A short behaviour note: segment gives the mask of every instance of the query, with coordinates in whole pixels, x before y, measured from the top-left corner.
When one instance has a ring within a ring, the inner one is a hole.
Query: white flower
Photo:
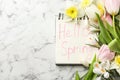
[[[117,69],[116,69],[120,76],[120,68],[119,68]]]
[[[102,67],[103,67],[107,70],[110,70],[110,62],[108,61],[103,62],[101,63]]]
[[[109,78],[109,73],[107,71],[104,75],[105,78]]]
[[[111,64],[110,69],[116,69],[116,70],[119,74],[120,76],[120,55],[119,55],[115,57],[115,59]]]
[[[110,70],[111,69],[116,69],[116,70],[119,74],[120,76],[120,66],[116,65],[115,61],[114,60],[111,64]]]
[[[95,13],[101,14],[100,13],[100,12],[96,5],[93,4],[88,7],[86,7],[85,12],[90,19],[94,21],[97,20],[96,14]]]
[[[82,0],[80,4],[81,7],[84,8],[85,8],[92,4],[93,0]]]
[[[105,78],[109,78],[109,73],[107,71],[104,75]],[[97,76],[96,80],[102,80],[101,77],[102,79],[102,75],[98,77]]]
[[[96,80],[101,80],[101,76],[99,77],[97,77]]]
[[[78,11],[78,17],[83,17],[85,14],[85,10],[83,8],[79,7],[78,8],[79,13]]]
[[[110,65],[109,61],[105,62],[102,62],[100,65],[97,61],[94,65],[94,67],[93,72],[97,74],[105,76],[103,77],[105,78],[109,78],[109,73],[105,70],[109,70]]]
[[[95,0],[95,4],[99,10],[100,12],[100,16],[104,15],[106,13],[104,5],[104,1],[102,0]]]

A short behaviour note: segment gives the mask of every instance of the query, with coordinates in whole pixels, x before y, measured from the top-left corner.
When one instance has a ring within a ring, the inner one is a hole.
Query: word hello
[[[59,24],[59,39],[64,39],[69,38],[73,37],[71,38],[75,37],[79,37],[80,35],[79,36],[80,32],[80,27],[76,25],[78,24],[75,24],[71,26],[72,25],[63,24]]]
[[[77,53],[78,53],[78,54],[82,52],[83,54],[87,49],[87,47],[83,46],[81,46],[79,45],[80,41],[75,42],[76,40],[75,39],[79,40],[82,39],[80,31],[83,31],[81,29],[81,25],[80,27],[77,23],[71,24],[73,25],[69,24],[63,23],[61,24],[59,24],[58,31],[58,35],[57,35],[59,39],[58,39],[60,43],[61,46],[60,46],[65,55],[64,56],[68,55],[67,56],[68,60],[73,56],[70,55],[73,55]],[[70,42],[73,40],[73,43]]]

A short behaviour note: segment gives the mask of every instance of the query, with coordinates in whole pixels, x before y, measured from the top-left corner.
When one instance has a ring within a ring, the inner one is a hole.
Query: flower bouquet
[[[78,72],[76,72],[75,80],[120,80],[120,9],[120,0],[83,0],[79,3],[80,2],[77,2],[73,5],[68,7],[65,11],[65,13],[68,19],[72,21],[77,21],[79,24],[79,17],[86,16],[88,17],[90,26],[92,26],[94,29],[90,31],[93,32],[95,35],[96,33],[97,38],[94,40],[96,40],[96,44],[87,44],[90,45],[92,47],[96,47],[99,49],[98,53],[96,53],[91,63],[88,67],[88,72],[83,76],[79,76]]]

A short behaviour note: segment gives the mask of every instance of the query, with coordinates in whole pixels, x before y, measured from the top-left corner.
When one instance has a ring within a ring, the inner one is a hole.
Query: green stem
[[[113,23],[112,24],[114,28],[115,26],[115,16],[113,14],[112,19],[113,17]]]
[[[115,22],[115,17],[116,16],[112,15],[113,20],[112,25],[113,25],[113,29],[115,37],[116,38],[118,38],[116,33]]]

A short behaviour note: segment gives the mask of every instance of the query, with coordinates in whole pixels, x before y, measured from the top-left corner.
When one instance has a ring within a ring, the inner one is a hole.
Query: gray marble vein
[[[80,72],[84,72],[85,68],[81,66],[56,66],[55,63],[55,16],[60,11],[58,10],[62,9],[65,3],[65,0],[0,0],[0,80],[71,80],[74,76],[75,71],[77,70]]]

